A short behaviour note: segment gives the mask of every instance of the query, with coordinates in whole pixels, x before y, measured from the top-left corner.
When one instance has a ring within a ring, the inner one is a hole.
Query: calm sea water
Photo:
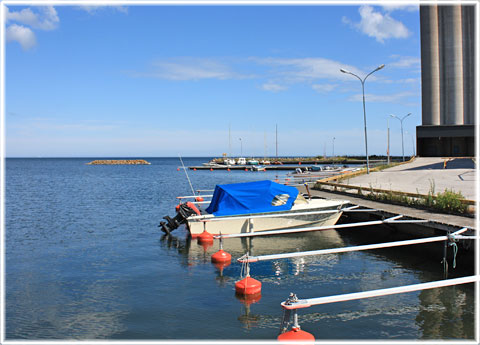
[[[262,282],[262,297],[250,304],[235,297],[234,285],[240,276],[241,266],[235,262],[221,270],[210,263],[210,256],[219,249],[217,243],[207,248],[187,239],[185,229],[175,230],[173,238],[165,238],[157,226],[163,215],[174,215],[175,196],[190,195],[191,191],[183,171],[176,171],[180,161],[175,158],[146,158],[153,164],[148,166],[85,166],[92,159],[6,159],[5,219],[6,277],[6,339],[193,339],[276,339],[282,318],[281,304],[292,291],[302,299],[426,282],[442,279],[442,268],[437,259],[413,258],[407,248],[390,251],[372,251],[261,262],[251,264],[251,275]],[[460,286],[313,307],[299,310],[300,326],[318,339],[474,339],[474,292],[472,284]],[[224,247],[236,259],[249,250],[253,255],[318,249],[350,245],[352,240],[343,232],[328,231],[320,234],[293,235],[271,238],[256,238],[251,241],[236,239],[225,240]],[[195,189],[212,189],[215,184],[276,178],[276,172],[212,171],[189,171]],[[208,159],[185,158],[185,165],[199,165]]]

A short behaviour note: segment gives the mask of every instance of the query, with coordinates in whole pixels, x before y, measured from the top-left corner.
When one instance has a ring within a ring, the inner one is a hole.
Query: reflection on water
[[[443,277],[440,259],[414,255],[407,249],[359,252],[263,261],[250,264],[250,274],[262,283],[261,299],[245,300],[236,298],[234,284],[240,279],[241,265],[235,260],[245,254],[262,255],[356,245],[350,235],[333,231],[248,239],[227,239],[222,247],[233,256],[231,265],[212,265],[210,256],[219,250],[218,241],[210,245],[201,245],[195,240],[190,240],[184,227],[177,229],[171,237],[163,236],[157,226],[162,216],[173,213],[177,196],[192,193],[182,170],[177,172],[178,160],[153,158],[151,166],[85,166],[89,159],[7,159],[5,201],[5,279],[6,339],[136,339],[149,340],[190,339],[195,340],[212,339],[271,340],[276,338],[282,317],[281,303],[292,291],[300,298],[320,297],[439,280]],[[318,339],[470,339],[474,336],[474,292],[471,283],[461,286],[311,307],[299,311],[300,326]],[[274,174],[218,171],[191,171],[191,179],[195,189],[211,189],[215,183],[229,183],[274,178]],[[353,231],[362,236],[361,240],[371,239],[366,228]],[[186,165],[199,165],[206,159],[188,159]],[[459,275],[463,264],[458,260],[458,268],[450,271]]]
[[[117,287],[119,282],[105,281],[98,281],[88,284],[82,292],[72,284],[51,281],[50,283],[34,284],[38,277],[31,275],[28,280],[23,277],[19,277],[18,284],[26,284],[27,294],[14,294],[10,299],[10,303],[15,306],[15,313],[20,319],[16,321],[22,326],[17,328],[9,336],[13,338],[34,339],[59,338],[87,339],[108,338],[115,334],[124,330],[125,326],[122,322],[123,317],[128,313],[128,308],[120,302],[121,293]],[[33,283],[36,288],[29,285]],[[11,314],[7,313],[7,317]]]
[[[299,316],[302,325],[314,325],[314,329],[320,325],[322,329],[320,339],[369,339],[373,338],[424,339],[472,339],[474,335],[474,296],[471,284],[460,286],[426,290],[420,292],[400,294],[321,306],[301,310]],[[408,285],[435,280],[443,279],[441,265],[435,266],[433,271],[412,270],[412,261],[418,260],[408,255],[408,248],[387,252],[381,251],[311,256],[272,260],[264,262],[251,264],[251,273],[265,285],[277,286],[283,290],[288,282],[292,289],[306,284],[311,287],[301,298],[310,298]],[[226,239],[222,247],[232,254],[232,266],[235,267],[235,259],[247,252],[258,255],[299,251],[305,251],[353,245],[349,240],[345,242],[335,230],[315,233],[283,236],[275,238]],[[199,245],[196,240],[189,240],[186,231],[177,235],[161,239],[171,248],[176,248],[181,256],[183,262],[189,265],[209,263],[211,254],[218,250],[218,242],[207,247]],[[238,319],[246,329],[263,328],[272,328],[281,322],[280,307],[277,315],[260,314],[255,310],[260,299],[247,302],[237,296],[243,307]],[[343,333],[341,337],[337,333],[324,330],[324,326],[333,324],[332,330],[338,329],[337,322],[355,324],[371,323],[374,320],[381,320],[382,327],[388,329],[363,335],[362,332]],[[230,265],[217,267],[215,279],[221,287],[232,287],[235,282],[240,279],[238,269],[227,269]],[[314,288],[319,282],[324,289],[315,294]],[[325,309],[327,312],[315,312],[314,309]]]
[[[474,337],[474,330],[472,326],[475,303],[473,294],[461,286],[454,286],[454,287],[438,289],[424,290],[420,292],[419,299],[421,307],[415,319],[418,326],[422,331],[421,339],[438,339],[461,338],[470,339]]]

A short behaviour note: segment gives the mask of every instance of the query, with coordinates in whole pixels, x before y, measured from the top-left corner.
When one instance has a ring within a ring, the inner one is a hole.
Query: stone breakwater
[[[152,164],[147,161],[139,159],[134,159],[136,160],[95,160],[85,164],[90,165],[148,165]]]

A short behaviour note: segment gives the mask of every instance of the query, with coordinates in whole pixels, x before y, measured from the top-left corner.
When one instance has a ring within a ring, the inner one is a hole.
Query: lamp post
[[[387,116],[387,164],[390,165],[390,141],[389,124],[389,119]]]
[[[409,113],[402,118],[400,118],[392,114],[390,116],[399,120],[401,125],[401,130],[402,148],[402,153],[403,161],[405,161],[404,150],[404,143],[403,126],[403,120],[407,117],[411,115],[411,113]]]
[[[362,85],[363,106],[364,118],[364,126],[365,146],[366,153],[367,169],[367,174],[369,174],[369,162],[368,149],[367,132],[366,117],[365,100],[365,96],[364,85],[366,80],[370,75],[379,70],[385,67],[385,65],[383,64],[379,66],[374,70],[366,75],[364,79],[362,79],[357,75],[344,69],[340,69],[341,72],[344,73],[352,75],[359,79]]]
[[[416,152],[415,147],[413,135],[410,132],[406,131],[405,132],[406,134],[410,136],[412,144],[412,153],[414,157],[416,156]]]

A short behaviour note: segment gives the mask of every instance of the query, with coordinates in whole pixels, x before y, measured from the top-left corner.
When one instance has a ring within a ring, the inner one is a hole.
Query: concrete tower
[[[421,5],[420,10],[422,86],[422,125],[417,127],[417,151],[420,156],[474,156],[475,94],[475,5]]]

